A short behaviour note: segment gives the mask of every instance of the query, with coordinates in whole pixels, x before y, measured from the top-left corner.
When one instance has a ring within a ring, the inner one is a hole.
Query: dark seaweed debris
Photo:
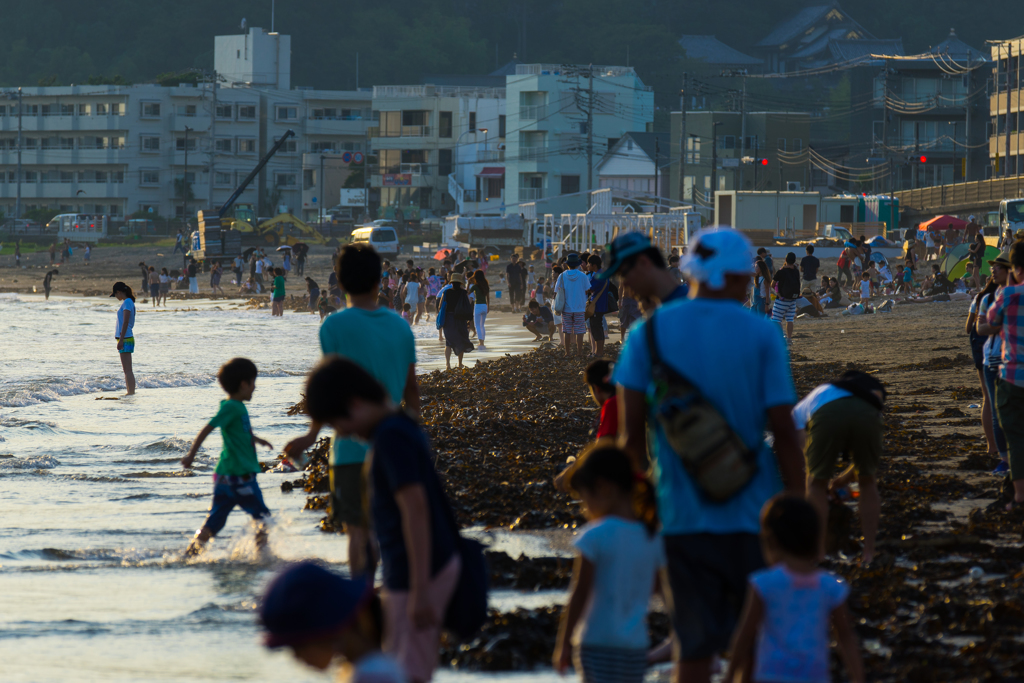
[[[522,555],[516,560],[503,552],[487,551],[486,558],[491,572],[491,588],[509,588],[518,590],[531,591],[566,588],[569,584],[572,574],[573,560],[566,558],[548,557],[532,558]]]

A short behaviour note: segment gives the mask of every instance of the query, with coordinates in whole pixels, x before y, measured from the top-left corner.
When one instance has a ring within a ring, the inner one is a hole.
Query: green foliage
[[[59,209],[42,208],[28,210],[23,212],[23,218],[29,220],[36,221],[45,225],[57,215],[61,213]]]
[[[184,178],[178,178],[173,181],[175,197],[179,199],[187,199],[190,201],[194,200],[193,183],[188,181]]]
[[[363,167],[353,167],[353,169],[344,182],[342,186],[343,189],[360,189],[365,187],[365,177]]]
[[[201,74],[197,71],[186,71],[178,73],[163,73],[158,75],[155,80],[157,84],[166,87],[171,87],[178,86],[184,83],[194,85],[198,84]]]
[[[101,76],[90,76],[86,81],[86,85],[131,85],[122,75],[115,75],[111,77]]]

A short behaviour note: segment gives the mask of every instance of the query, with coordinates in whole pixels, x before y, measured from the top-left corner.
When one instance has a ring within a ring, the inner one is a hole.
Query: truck
[[[467,245],[483,253],[498,253],[500,249],[511,250],[516,247],[535,246],[533,235],[533,223],[520,215],[506,215],[508,216],[477,217],[449,216],[445,218],[442,230],[442,243],[444,247],[463,248]]]
[[[1007,229],[1011,230],[1014,234],[1018,229],[1024,229],[1024,198],[1019,199],[1003,199],[999,205],[999,236],[1003,235]]]

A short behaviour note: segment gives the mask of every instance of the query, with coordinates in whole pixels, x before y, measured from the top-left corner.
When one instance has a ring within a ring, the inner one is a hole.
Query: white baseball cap
[[[753,258],[752,247],[747,237],[737,230],[726,227],[700,229],[691,239],[687,254],[681,259],[680,270],[690,277],[714,289],[722,289],[725,285],[725,275],[730,274],[749,275],[752,271],[751,265]]]

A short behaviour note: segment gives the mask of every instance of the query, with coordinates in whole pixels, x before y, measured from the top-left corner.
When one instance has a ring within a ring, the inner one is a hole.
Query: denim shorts
[[[264,502],[262,494],[257,482],[255,473],[250,475],[214,475],[214,493],[209,514],[203,526],[215,535],[221,531],[225,525],[230,512],[237,506],[241,508],[257,521],[271,514]]]

